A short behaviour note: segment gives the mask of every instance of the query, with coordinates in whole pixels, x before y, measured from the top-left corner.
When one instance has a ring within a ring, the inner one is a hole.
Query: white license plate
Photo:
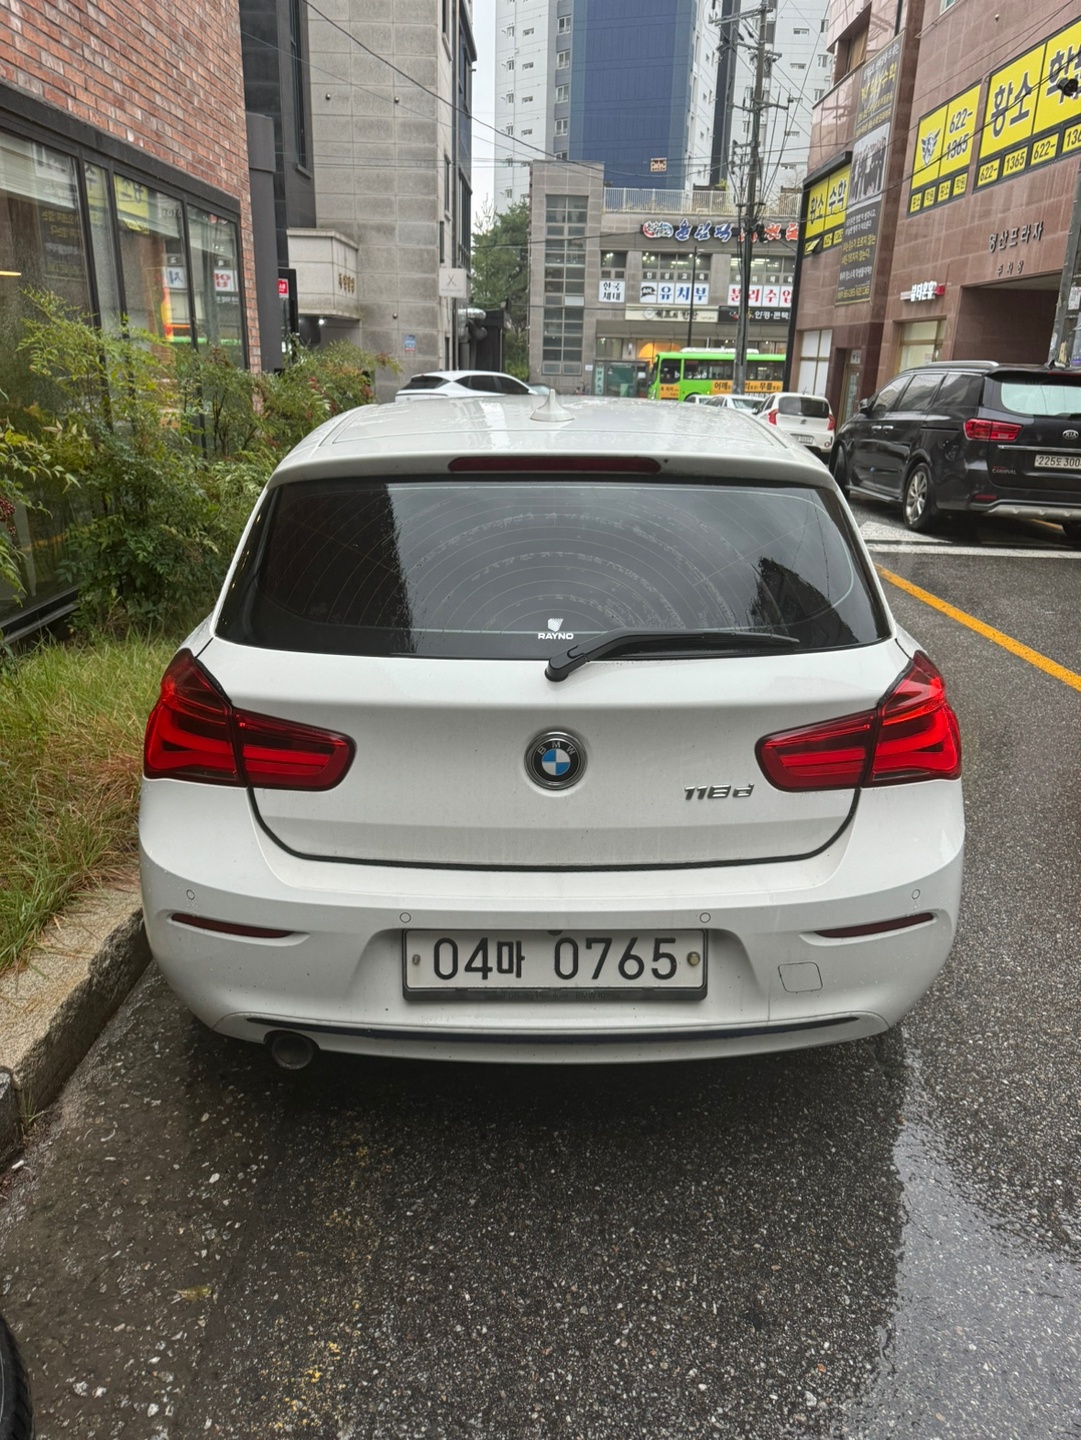
[[[1061,455],[1037,454],[1033,464],[1037,468],[1048,468],[1081,470],[1081,454]]]
[[[514,993],[603,991],[616,993],[648,991],[697,996],[704,996],[706,985],[706,952],[704,931],[616,931],[601,929],[549,932],[406,931],[403,936],[404,987],[407,994],[459,992]]]

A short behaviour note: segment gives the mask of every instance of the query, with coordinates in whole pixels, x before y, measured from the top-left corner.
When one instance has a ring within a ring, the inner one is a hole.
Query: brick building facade
[[[1036,0],[1023,7],[990,7],[981,0],[833,0],[827,36],[835,58],[835,85],[816,108],[805,200],[807,224],[799,275],[794,382],[828,395],[842,419],[896,371],[923,360],[973,358],[1042,363],[1049,357],[1081,155],[1081,99],[1069,82],[1081,75],[1081,27],[1076,4]],[[868,192],[862,159],[885,136],[884,164],[877,193]],[[887,102],[872,114],[876,96]]]

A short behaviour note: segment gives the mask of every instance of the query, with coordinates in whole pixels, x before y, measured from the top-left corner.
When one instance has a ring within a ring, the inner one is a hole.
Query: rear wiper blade
[[[589,641],[573,645],[550,659],[544,674],[549,681],[560,681],[591,660],[611,655],[632,656],[637,650],[655,658],[677,658],[684,654],[699,657],[727,654],[737,651],[765,651],[798,647],[799,641],[792,637],[775,633],[725,629],[696,631],[657,629],[625,629],[605,633]]]

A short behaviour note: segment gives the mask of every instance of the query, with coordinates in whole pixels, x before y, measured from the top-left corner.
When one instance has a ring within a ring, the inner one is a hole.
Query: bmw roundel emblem
[[[580,779],[585,767],[585,753],[579,742],[563,732],[552,732],[541,736],[531,744],[526,756],[527,769],[531,777],[537,784],[549,789],[562,789],[570,786]]]

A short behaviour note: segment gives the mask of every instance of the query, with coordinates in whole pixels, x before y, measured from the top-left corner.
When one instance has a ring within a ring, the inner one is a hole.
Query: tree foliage
[[[481,216],[481,228],[474,234],[472,254],[472,303],[487,309],[507,308],[511,325],[504,342],[505,366],[509,372],[528,379],[529,301],[529,236],[530,214],[528,201],[523,199],[498,215],[493,215],[490,209]]]

